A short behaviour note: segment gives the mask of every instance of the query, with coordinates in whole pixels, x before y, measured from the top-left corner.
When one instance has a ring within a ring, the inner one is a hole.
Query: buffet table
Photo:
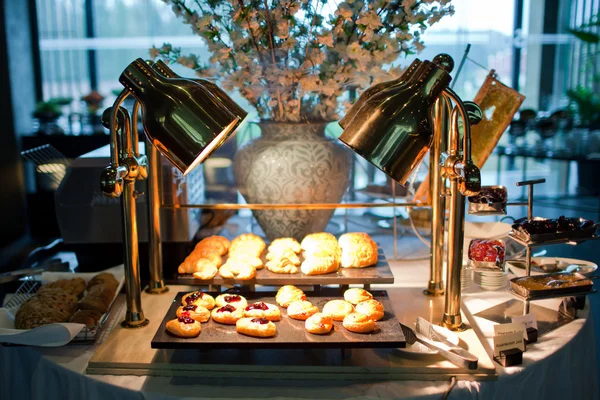
[[[122,399],[183,397],[206,398],[323,398],[440,398],[451,386],[451,380],[397,380],[392,376],[376,378],[359,375],[351,379],[347,377],[320,379],[316,377],[294,377],[290,379],[273,373],[255,376],[231,372],[220,377],[196,375],[192,378],[184,376],[147,376],[143,370],[126,375],[87,375],[89,361],[97,358],[103,341],[110,340],[110,330],[120,321],[124,308],[121,300],[113,311],[112,323],[96,345],[72,345],[59,348],[41,348],[0,346],[0,399],[23,398],[117,398]],[[504,368],[494,362],[498,380],[468,381],[458,380],[451,391],[451,398],[577,398],[582,399],[599,398],[593,323],[587,306],[578,319],[540,338],[538,342],[528,346],[520,366]],[[490,354],[493,323],[473,315],[481,311],[512,298],[506,291],[484,292],[474,285],[465,291],[463,298],[465,315],[474,328],[460,338],[465,340],[470,348],[480,346],[475,334],[479,336],[484,349]],[[428,261],[390,262],[397,282],[392,285],[378,285],[375,287],[388,290],[392,299],[397,295],[419,292],[427,278]],[[174,286],[168,294],[154,297],[168,304],[179,289]],[[560,304],[556,300],[548,300],[539,305],[554,309]],[[133,353],[150,349],[149,343],[140,343]],[[445,363],[435,358],[436,363]]]

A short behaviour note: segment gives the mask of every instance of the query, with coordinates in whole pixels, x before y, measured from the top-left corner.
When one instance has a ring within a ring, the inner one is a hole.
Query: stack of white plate
[[[461,291],[470,287],[472,283],[472,273],[473,271],[471,267],[466,264],[465,263],[462,267],[461,272]]]
[[[487,290],[497,290],[506,287],[508,282],[508,272],[482,271],[474,271],[473,276],[473,280],[476,284],[480,285],[482,289]]]

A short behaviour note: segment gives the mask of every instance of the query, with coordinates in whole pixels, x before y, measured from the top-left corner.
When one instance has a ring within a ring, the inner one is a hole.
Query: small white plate
[[[556,272],[562,271],[569,266],[575,264],[581,266],[579,272],[584,275],[588,275],[594,272],[599,267],[595,263],[588,261],[576,259],[556,257],[533,257],[532,261],[539,265],[557,266],[557,270],[555,271],[550,270],[545,271],[538,267],[532,265],[531,275],[538,275]],[[525,262],[521,261],[517,262],[513,261],[506,261],[506,263],[511,272],[518,277],[525,276]]]

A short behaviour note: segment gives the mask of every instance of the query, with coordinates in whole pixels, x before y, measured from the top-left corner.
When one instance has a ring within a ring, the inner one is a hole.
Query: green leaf
[[[595,44],[600,42],[600,36],[597,34],[591,32],[583,31],[585,30],[573,29],[569,28],[568,31],[577,38],[587,43],[590,43]]]

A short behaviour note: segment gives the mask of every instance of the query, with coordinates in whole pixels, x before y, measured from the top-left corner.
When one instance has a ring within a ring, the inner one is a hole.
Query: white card
[[[525,328],[524,334],[524,338],[527,339],[527,334],[526,329],[531,328],[533,328],[537,330],[538,328],[537,322],[534,314],[530,313],[523,316],[518,316],[512,317],[512,321],[513,323],[518,322],[524,324]]]
[[[521,351],[525,351],[524,342],[522,332],[518,331],[517,332],[507,333],[497,336],[493,337],[494,343],[494,356],[500,356],[500,351],[508,350],[514,348],[520,349]]]
[[[517,332],[523,335],[526,330],[524,324],[520,322],[513,322],[511,323],[494,325],[495,336],[500,336],[508,334]]]

